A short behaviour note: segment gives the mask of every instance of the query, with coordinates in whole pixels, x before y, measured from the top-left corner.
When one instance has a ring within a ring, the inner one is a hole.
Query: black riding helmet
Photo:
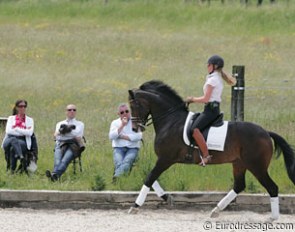
[[[212,64],[217,66],[217,68],[223,68],[224,64],[224,62],[223,58],[217,55],[214,55],[208,59],[208,64]]]

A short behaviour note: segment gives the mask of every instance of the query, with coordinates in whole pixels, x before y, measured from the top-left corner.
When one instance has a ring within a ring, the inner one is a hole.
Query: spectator
[[[7,170],[11,170],[13,174],[15,170],[17,165],[17,160],[25,161],[27,162],[20,162],[23,163],[22,169],[23,167],[25,170],[30,163],[29,158],[32,160],[37,161],[38,149],[36,138],[34,135],[34,123],[33,119],[26,115],[26,109],[28,105],[26,100],[21,99],[16,101],[13,109],[12,116],[9,116],[7,121],[6,128],[6,132],[5,136],[3,140],[2,147],[4,149],[5,157],[7,164]],[[28,157],[29,151],[32,157]]]
[[[129,172],[131,169],[133,164],[137,158],[140,146],[140,142],[142,138],[142,132],[134,132],[132,129],[131,115],[128,107],[125,103],[119,105],[117,114],[120,115],[118,119],[112,121],[110,128],[109,135],[109,139],[112,140],[113,154],[113,159],[115,168],[114,172],[113,181],[115,182],[118,177],[125,173]]]
[[[80,121],[76,120],[76,115],[77,109],[75,105],[69,104],[66,108],[66,120],[57,123],[54,135],[56,143],[55,142],[54,157],[54,167],[52,173],[50,170],[46,170],[46,175],[51,181],[55,181],[59,180],[62,175],[66,170],[69,164],[74,158],[79,156],[84,151],[85,147],[82,140],[84,135],[84,123]]]

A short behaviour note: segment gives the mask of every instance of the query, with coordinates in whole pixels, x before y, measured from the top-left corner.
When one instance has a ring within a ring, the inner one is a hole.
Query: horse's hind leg
[[[144,185],[142,187],[133,207],[131,207],[128,213],[137,213],[140,206],[144,204],[146,197],[151,187],[154,189],[158,196],[162,197],[164,200],[168,201],[169,199],[168,195],[166,194],[157,181],[156,181],[161,174],[171,166],[171,163],[163,162],[164,161],[159,159],[156,164],[155,166],[149,174],[145,181]]]
[[[241,163],[237,162],[233,163],[234,186],[234,187],[217,205],[212,211],[210,217],[214,218],[219,216],[219,212],[223,210],[236,198],[239,193],[245,189],[245,175],[246,169]]]
[[[267,171],[263,174],[258,175],[254,173],[253,173],[261,184],[261,185],[265,187],[270,196],[271,212],[271,220],[277,220],[279,217],[279,204],[278,191],[278,187],[273,180],[272,180]]]

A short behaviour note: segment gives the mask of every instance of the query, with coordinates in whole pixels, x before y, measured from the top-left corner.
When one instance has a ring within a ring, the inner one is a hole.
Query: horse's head
[[[170,87],[160,81],[149,81],[140,86],[139,89],[129,90],[129,102],[132,113],[132,120],[133,128],[136,132],[139,128],[143,131],[144,127],[150,119],[148,116],[151,115],[152,121],[155,127],[166,122],[168,122],[171,120],[167,120],[167,117],[177,117],[176,111],[177,112],[185,110],[187,113],[187,109],[184,102],[180,96]]]
[[[147,100],[146,102],[143,96],[145,91],[140,90],[136,89],[138,90],[129,90],[129,102],[131,111],[132,119],[131,117],[132,123],[132,129],[137,132],[138,130],[143,131],[145,130],[145,124],[147,123],[149,114],[150,114],[150,108]]]

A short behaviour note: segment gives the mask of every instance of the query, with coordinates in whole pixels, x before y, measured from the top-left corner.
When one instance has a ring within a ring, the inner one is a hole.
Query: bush
[[[105,189],[106,184],[104,178],[98,174],[99,175],[96,175],[94,182],[91,187],[92,190],[95,191],[101,191]]]

